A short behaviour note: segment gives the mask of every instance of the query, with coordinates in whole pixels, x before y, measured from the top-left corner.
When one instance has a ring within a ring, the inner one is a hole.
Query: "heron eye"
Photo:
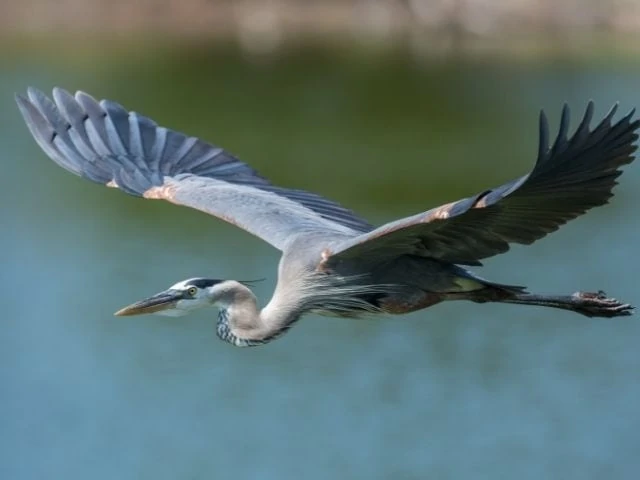
[[[195,287],[191,287],[187,290],[187,294],[192,297],[196,295],[197,291],[197,288]]]

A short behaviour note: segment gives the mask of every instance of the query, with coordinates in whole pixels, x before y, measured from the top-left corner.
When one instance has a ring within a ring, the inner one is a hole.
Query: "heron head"
[[[185,315],[194,310],[209,306],[213,306],[219,298],[218,291],[227,281],[223,280],[203,278],[193,278],[176,283],[168,289],[143,300],[134,303],[121,309],[114,314],[118,316],[128,316],[144,314],[154,314],[177,317]]]

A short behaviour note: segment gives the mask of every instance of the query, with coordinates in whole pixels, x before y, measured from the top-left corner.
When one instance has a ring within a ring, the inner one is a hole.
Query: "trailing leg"
[[[624,304],[613,298],[608,298],[604,292],[600,291],[596,293],[586,292],[577,292],[571,295],[545,295],[525,293],[516,293],[494,300],[503,303],[508,303],[526,305],[532,305],[556,308],[575,312],[590,317],[608,317],[628,316],[633,313],[634,307],[629,304]]]

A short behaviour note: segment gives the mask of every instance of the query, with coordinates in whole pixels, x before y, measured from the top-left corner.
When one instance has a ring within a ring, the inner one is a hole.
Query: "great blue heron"
[[[594,129],[590,129],[594,106],[591,101],[577,130],[568,138],[569,110],[565,104],[556,141],[550,147],[547,119],[542,111],[539,124],[540,136],[537,160],[532,172],[502,186],[375,228],[349,210],[316,194],[274,186],[248,166],[222,149],[164,127],[107,99],[98,102],[83,91],[73,95],[59,88],[53,90],[53,101],[32,87],[26,96],[15,96],[30,131],[44,152],[60,166],[81,177],[149,199],[162,199],[201,210],[244,229],[282,250],[277,284],[270,302],[260,311],[253,293],[244,282],[203,278],[185,280],[156,295],[121,309],[116,315],[152,313],[179,316],[206,306],[218,306],[217,335],[235,346],[261,345],[278,337],[307,312],[350,317],[366,313],[404,313],[424,309],[445,300],[463,300],[545,306],[573,311],[591,317],[612,317],[630,315],[634,307],[605,296],[603,292],[566,295],[541,295],[528,293],[524,287],[494,283],[479,277],[459,265],[481,266],[480,260],[507,251],[510,243],[530,244],[590,209],[608,202],[622,165],[632,162],[640,120],[633,120],[634,111],[613,124],[616,105]]]

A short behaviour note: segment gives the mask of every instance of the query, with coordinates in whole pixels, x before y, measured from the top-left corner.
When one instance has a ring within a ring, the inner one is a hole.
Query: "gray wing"
[[[59,165],[75,174],[95,182],[118,188],[132,195],[162,199],[201,210],[238,226],[281,249],[292,235],[306,229],[327,229],[350,235],[370,231],[373,227],[350,211],[331,201],[309,192],[278,187],[271,184],[250,167],[220,148],[160,126],[148,118],[126,110],[115,102],[104,100],[98,102],[86,93],[77,92],[75,97],[60,88],[53,89],[53,102],[38,90],[30,88],[26,97],[16,95],[17,103],[32,134],[45,153]]]
[[[361,261],[381,262],[403,254],[426,256],[447,262],[470,265],[480,265],[479,260],[507,251],[510,243],[529,244],[556,230],[566,222],[581,215],[593,207],[605,204],[612,195],[612,188],[618,183],[614,180],[621,174],[619,167],[632,161],[639,120],[632,121],[633,111],[616,123],[611,124],[617,105],[612,109],[594,130],[590,130],[594,104],[590,102],[580,125],[571,138],[567,137],[570,113],[567,105],[563,109],[559,132],[553,146],[549,147],[548,123],[543,111],[540,116],[540,134],[538,159],[531,173],[498,187],[459,201],[447,204],[417,215],[386,224],[374,230],[334,246],[332,253],[324,263],[328,267],[349,259]]]

